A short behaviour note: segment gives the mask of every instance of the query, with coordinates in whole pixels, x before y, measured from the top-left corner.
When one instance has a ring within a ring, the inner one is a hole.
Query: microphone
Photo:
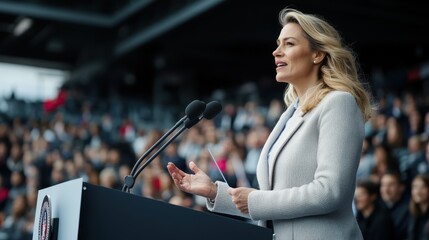
[[[210,120],[216,116],[222,109],[222,105],[218,102],[216,101],[212,101],[206,105],[206,107],[202,115],[197,119],[192,120],[190,119],[186,119],[185,122],[185,128],[189,129],[190,128],[200,121],[203,118]]]
[[[199,122],[202,118],[209,119],[209,120],[215,117],[222,109],[222,108],[221,104],[215,101],[213,101],[208,104],[207,105],[202,115],[197,118],[193,119],[186,119],[183,126],[179,130],[178,132],[177,132],[165,143],[145,162],[143,164],[135,173],[132,177],[132,179],[127,176],[125,179],[127,186],[131,186],[127,189],[131,189],[135,182],[135,178],[141,173],[146,166],[150,164],[150,162],[154,159],[173,141],[184,131],[192,127]]]
[[[216,115],[220,113],[222,109],[222,105],[219,102],[215,101],[211,101],[211,102],[207,104],[206,108],[203,113],[203,117],[206,119],[210,120],[214,118]]]
[[[192,119],[198,118],[205,110],[206,108],[206,104],[202,101],[198,100],[194,100],[186,107],[185,112],[187,118]]]
[[[125,191],[128,187],[128,191],[134,184],[134,178],[131,183],[130,177],[134,176],[138,166],[140,165],[144,158],[154,150],[161,143],[175,130],[182,124],[186,121],[194,121],[199,118],[206,108],[206,104],[202,101],[198,100],[194,100],[186,107],[185,112],[185,116],[183,117],[171,128],[149,149],[140,157],[134,165],[131,171],[130,175],[126,176],[124,180],[124,185],[121,191]]]

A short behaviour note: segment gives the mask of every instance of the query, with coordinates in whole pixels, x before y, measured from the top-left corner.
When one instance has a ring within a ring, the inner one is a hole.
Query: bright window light
[[[56,97],[60,88],[68,76],[68,72],[60,70],[35,67],[20,65],[5,63],[0,63],[0,98],[9,98],[13,92],[16,98],[31,101],[42,101],[48,99],[52,99]]]

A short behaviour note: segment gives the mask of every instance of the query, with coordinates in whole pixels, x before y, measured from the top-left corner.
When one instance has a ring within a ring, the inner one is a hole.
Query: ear
[[[326,55],[326,52],[319,51],[315,51],[313,54],[313,62],[314,64],[318,64],[322,62],[324,59]]]

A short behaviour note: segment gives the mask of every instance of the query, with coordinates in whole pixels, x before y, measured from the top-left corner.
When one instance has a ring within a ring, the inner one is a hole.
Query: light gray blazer
[[[273,166],[268,167],[268,151],[293,113],[293,105],[289,107],[282,115],[267,140],[260,156],[257,169],[257,177],[260,189],[250,193],[248,198],[249,214],[244,216],[236,208],[227,192],[228,186],[222,182],[218,182],[218,191],[214,205],[207,201],[208,210],[246,217],[259,221],[258,225],[265,226],[267,220],[273,220],[274,229],[277,239],[313,239],[348,240],[363,239],[352,211],[352,202],[354,194],[356,181],[356,173],[361,153],[362,144],[364,136],[364,123],[362,115],[353,96],[349,93],[338,91],[332,91],[314,109],[304,115],[298,107],[295,117],[291,118],[286,129],[287,138],[282,149],[275,153],[276,159]]]

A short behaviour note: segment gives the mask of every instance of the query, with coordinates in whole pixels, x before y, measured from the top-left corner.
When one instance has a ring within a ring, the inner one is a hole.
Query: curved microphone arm
[[[178,132],[163,145],[145,162],[142,165],[135,173],[133,176],[134,179],[136,179],[138,175],[142,172],[144,168],[152,162],[165,148],[173,141],[185,130],[187,129],[184,125]]]
[[[215,117],[222,109],[222,105],[215,101],[213,101],[206,105],[204,103],[204,109],[201,108],[199,109],[194,108],[196,111],[187,111],[191,114],[188,114],[180,120],[164,135],[145,153],[140,157],[134,166],[130,174],[125,177],[124,181],[124,185],[122,191],[128,191],[134,186],[135,180],[140,173],[173,141],[180,135],[183,131],[192,127],[204,118],[209,120]],[[177,132],[169,139],[146,161],[139,167],[145,157],[151,152],[175,130],[182,124],[183,124],[182,128]],[[203,110],[202,114],[198,111],[200,111]]]
[[[182,125],[187,118],[187,116],[185,116],[181,119],[171,128],[153,145],[143,154],[140,157],[136,162],[133,167],[129,175],[125,177],[124,185],[123,186],[122,191],[130,190],[133,186],[134,182],[130,185],[128,185],[132,182],[126,179],[135,175],[135,172],[144,159],[170,135],[175,130],[181,125]]]
[[[146,151],[137,161],[133,167],[133,168],[131,171],[130,175],[133,175],[137,169],[138,166],[140,165],[144,158],[146,158],[148,154],[149,154],[162,142],[175,130],[187,119],[187,116],[185,116],[181,119],[160,138],[155,144],[151,146],[151,148]]]

